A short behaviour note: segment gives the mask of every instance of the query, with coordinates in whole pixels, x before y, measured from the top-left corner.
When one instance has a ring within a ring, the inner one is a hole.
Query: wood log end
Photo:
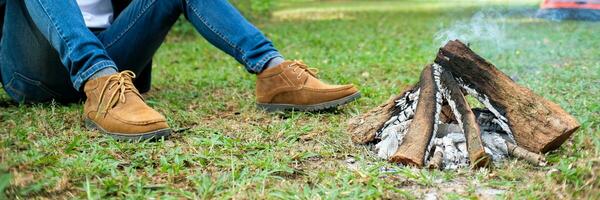
[[[429,162],[427,167],[430,169],[442,169],[443,157],[443,150],[441,150],[441,147],[436,147],[434,152],[433,156]]]
[[[551,114],[538,117],[539,122],[534,124],[529,120],[517,119],[513,116],[510,116],[509,121],[514,134],[516,143],[520,146],[529,151],[537,153],[545,153],[557,149],[575,133],[579,129],[580,125],[574,117],[552,102],[548,101],[544,105],[546,109],[548,109]]]
[[[422,158],[415,157],[410,155],[404,155],[403,153],[397,152],[396,154],[391,157],[390,157],[389,161],[395,163],[399,163],[408,166],[412,166],[420,168],[422,168],[424,164]]]
[[[567,140],[579,129],[580,125],[578,123],[569,128],[561,134],[560,134],[555,138],[540,148],[542,150],[538,151],[533,151],[535,152],[544,153],[557,149]]]
[[[543,155],[528,151],[528,150],[517,145],[507,142],[508,153],[512,156],[516,157],[517,158],[525,160],[535,165],[540,166],[546,166],[547,164],[544,156]]]
[[[489,167],[491,164],[491,159],[487,153],[486,154],[484,150],[479,151],[474,153],[470,153],[469,158],[471,164],[471,168],[474,169],[485,167]]]

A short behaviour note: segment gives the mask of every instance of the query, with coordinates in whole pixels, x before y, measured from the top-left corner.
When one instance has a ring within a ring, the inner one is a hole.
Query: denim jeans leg
[[[55,99],[62,102],[71,102],[79,100],[80,96],[76,90],[72,86],[67,69],[63,66],[56,51],[38,29],[33,22],[28,14],[23,1],[19,0],[8,0],[4,26],[4,31],[0,45],[0,71],[2,83],[9,96],[16,102],[45,102]]]
[[[5,0],[0,0],[0,42],[1,44],[2,37],[3,27],[5,15]],[[0,84],[2,84],[2,79],[1,70],[0,73]],[[0,47],[1,49],[1,45]]]
[[[256,27],[249,22],[226,0],[183,0],[185,4],[184,12],[186,17],[203,36],[211,43],[220,49],[232,56],[241,63],[246,66],[247,70],[252,73],[260,73],[268,62],[273,58],[282,56],[275,48],[270,40],[265,37]]]
[[[181,14],[181,5],[180,1],[145,0],[137,0],[131,2],[119,15],[108,28],[97,35],[98,39],[102,42],[109,55],[117,65],[120,70],[131,70],[138,76],[134,83],[140,92],[144,92],[149,90],[151,65],[152,58],[163,42],[168,32],[175,23]]]
[[[41,102],[54,99],[70,101],[82,95],[76,91],[81,89],[84,82],[96,72],[107,67],[117,68],[114,63],[107,54],[102,44],[90,30],[86,27],[75,0],[58,1],[48,0],[33,0],[29,1],[15,0],[6,0],[6,17],[1,50],[0,67],[5,88],[9,94],[15,101],[24,102]]]
[[[199,32],[211,43],[243,64],[249,72],[256,73],[261,72],[265,64],[274,57],[282,57],[269,40],[254,26],[249,22],[230,4],[224,0],[199,1],[192,0],[161,1],[157,0],[138,0],[132,2],[115,20],[109,28],[98,35],[112,59],[116,62],[120,70],[131,70],[138,74],[142,72],[150,61],[152,57],[164,40],[168,32],[183,12],[186,17]]]
[[[84,82],[92,76],[96,72],[107,67],[111,67],[117,69],[115,64],[108,55],[102,43],[98,39],[86,26],[83,17],[75,0],[63,0],[59,1],[53,0],[29,0],[25,1],[25,6],[33,22],[44,36],[57,51],[61,61],[69,73],[70,79],[75,89],[80,90]],[[8,0],[8,3],[16,0]]]

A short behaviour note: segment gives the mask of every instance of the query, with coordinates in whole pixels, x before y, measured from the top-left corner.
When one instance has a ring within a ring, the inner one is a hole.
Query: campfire
[[[520,158],[540,166],[546,165],[543,153],[556,149],[568,139],[580,126],[576,120],[556,104],[517,84],[493,65],[476,54],[466,45],[457,40],[448,42],[444,47],[440,48],[434,63],[426,66],[421,73],[419,82],[382,105],[350,120],[348,130],[355,144],[377,144],[373,147],[378,157],[400,164],[441,169],[455,169],[461,167],[479,168],[489,166],[510,157]],[[470,95],[482,104],[484,108],[471,108],[465,95]]]

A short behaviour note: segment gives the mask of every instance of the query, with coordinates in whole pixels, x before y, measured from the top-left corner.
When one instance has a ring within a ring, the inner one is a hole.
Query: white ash
[[[487,110],[479,109],[476,108],[472,110],[475,114],[479,125],[481,130],[482,140],[484,147],[486,153],[489,154],[494,162],[499,162],[509,157],[507,143],[506,145],[506,140],[510,140],[509,134],[507,134],[497,122],[498,120],[491,111]]]
[[[451,133],[446,133],[444,137],[438,138],[434,138],[435,148],[441,148],[443,153],[442,165],[442,169],[457,169],[461,167],[465,167],[469,165],[468,154],[466,147],[466,140],[463,133],[459,132],[453,132]]]
[[[390,124],[392,124],[397,121],[398,121],[399,116],[392,116],[389,120],[384,123],[384,126],[390,126]]]
[[[402,122],[412,118],[414,115],[414,111],[416,108],[418,100],[418,96],[420,92],[419,88],[416,92],[408,92],[402,97],[395,101],[396,103],[394,110],[396,110],[390,119],[384,123],[384,125],[377,133],[377,137],[381,138],[381,134],[388,126]]]
[[[493,121],[497,120],[493,113],[489,112],[491,111],[475,108],[474,107],[473,111],[476,116],[477,120],[477,122],[480,126],[482,130],[491,131],[505,131],[498,124]]]
[[[451,126],[447,125],[446,127],[453,127],[454,130],[447,130],[452,132],[446,136],[441,139],[446,141],[443,147],[444,149],[444,154],[443,165],[445,169],[454,169],[465,166],[468,166],[469,161],[468,156],[468,152],[466,148],[466,139],[464,133],[464,129],[462,120],[462,114],[458,111],[455,100],[451,97],[451,92],[445,85],[441,85],[441,90],[444,97],[448,103],[455,118],[458,123],[458,125]],[[448,140],[452,140],[454,144],[450,147]]]
[[[485,152],[492,158],[493,162],[499,162],[509,157],[508,152],[508,148],[505,140],[500,134],[493,132],[482,131],[481,136],[482,136],[482,140],[484,147]]]
[[[375,149],[377,150],[377,154],[379,158],[387,159],[394,154],[395,154],[399,146],[402,142],[405,135],[408,127],[412,120],[409,120],[392,125],[383,130],[381,134],[381,141],[375,145]]]
[[[461,130],[459,131],[464,133],[464,128],[462,120],[462,115],[458,110],[456,106],[456,102],[451,97],[451,91],[446,88],[444,88],[443,93],[444,97],[448,103],[448,104],[450,107],[455,119],[458,123],[458,128]]]
[[[397,114],[393,115],[384,125],[377,133],[376,138],[380,140],[375,146],[375,150],[377,151],[377,156],[384,159],[387,159],[395,153],[402,142],[414,114],[418,100],[418,96],[420,92],[419,88],[416,92],[408,92],[403,96],[396,101],[395,110],[397,110]]]
[[[416,91],[412,92],[408,92],[401,98],[395,101],[396,103],[396,107],[403,111],[405,109],[409,106],[407,105],[412,105],[406,102],[410,102],[417,101],[419,97],[420,92],[420,88],[419,87]],[[416,104],[415,105],[416,107]]]
[[[498,123],[499,119],[496,118],[492,112],[486,109],[483,109],[476,108],[472,109],[476,117],[478,125],[479,125],[482,133],[485,132],[496,133],[502,137],[505,140],[511,141],[510,135],[506,132],[504,130]]]
[[[441,75],[444,69],[439,65],[434,62],[434,77],[439,93],[435,93],[437,98],[439,94],[447,101],[458,124],[441,124],[439,121],[439,114],[441,110],[441,98],[438,102],[440,109],[439,111],[436,104],[436,117],[434,127],[435,138],[431,141],[435,144],[435,148],[439,148],[443,149],[442,169],[455,169],[469,166],[468,150],[463,128],[462,115],[457,109],[455,100],[451,98],[451,91],[446,88],[441,82]],[[491,156],[493,161],[497,162],[507,158],[508,153],[505,138],[514,141],[509,127],[506,118],[499,113],[491,104],[487,96],[479,94],[472,88],[468,87],[459,80],[456,81],[470,94],[474,96],[490,110],[478,111],[477,120],[481,127],[482,140],[485,152]],[[433,149],[431,145],[427,149],[426,158],[427,164],[431,158],[428,152]],[[436,129],[440,127],[439,131]]]
[[[468,166],[470,162],[468,158],[468,151],[466,147],[466,139],[464,135],[464,132],[460,125],[455,123],[451,124],[444,123],[439,125],[439,128],[434,139],[435,148],[441,148],[443,153],[442,169],[455,169]],[[507,133],[496,124],[492,122],[495,118],[491,112],[487,110],[473,109],[474,113],[476,113],[477,121],[481,129],[482,140],[485,152],[490,155],[493,161],[497,163],[508,158],[509,156],[506,141],[509,138]]]

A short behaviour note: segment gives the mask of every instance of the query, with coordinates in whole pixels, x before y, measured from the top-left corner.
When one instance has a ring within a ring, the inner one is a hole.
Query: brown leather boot
[[[357,88],[352,85],[332,85],[326,84],[316,78],[316,69],[309,69],[306,64],[300,61],[287,61],[275,67],[267,69],[258,75],[256,87],[257,105],[261,108],[270,111],[296,110],[303,111],[318,111],[336,107],[358,99],[360,95]]]
[[[167,124],[165,117],[145,104],[144,100],[132,83],[132,79],[136,77],[132,71],[124,71],[120,73],[87,81],[84,87],[84,91],[87,97],[84,107],[84,114],[86,127],[90,129],[96,129],[117,139],[126,140],[137,140],[154,139],[162,137],[168,137],[172,131]]]

